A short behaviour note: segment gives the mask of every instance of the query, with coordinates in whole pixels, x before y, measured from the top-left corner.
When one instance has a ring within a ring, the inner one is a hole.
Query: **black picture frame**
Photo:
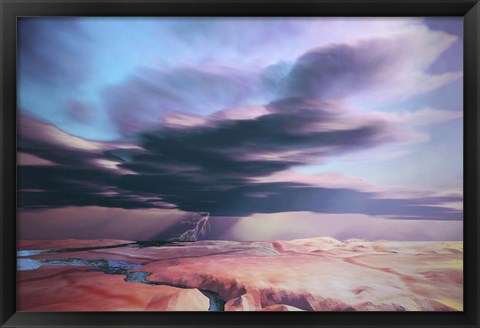
[[[479,62],[480,5],[477,0],[283,0],[276,1],[262,0],[110,0],[67,0],[63,1],[45,0],[0,0],[1,22],[1,114],[0,122],[1,140],[0,181],[1,235],[0,251],[1,257],[0,284],[0,327],[198,327],[202,326],[223,327],[266,326],[287,327],[444,327],[479,327],[479,263],[480,239],[478,206],[480,118],[478,114],[480,85]],[[358,312],[269,313],[251,312],[233,313],[159,312],[15,312],[16,294],[16,19],[20,16],[341,16],[462,16],[464,20],[464,247],[464,312],[441,312]]]

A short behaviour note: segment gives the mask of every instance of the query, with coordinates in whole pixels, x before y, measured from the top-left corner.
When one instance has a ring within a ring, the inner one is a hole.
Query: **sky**
[[[204,227],[202,239],[255,240],[291,239],[328,236],[340,239],[358,238],[372,240],[463,240],[463,18],[82,18],[20,18],[18,25],[18,152],[18,239],[111,238],[134,240],[168,240]]]

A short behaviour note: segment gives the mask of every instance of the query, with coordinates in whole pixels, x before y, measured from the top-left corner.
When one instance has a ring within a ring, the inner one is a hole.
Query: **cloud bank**
[[[458,40],[457,36],[431,30],[420,20],[326,20],[322,22],[307,20],[238,21],[234,24],[217,20],[164,21],[161,30],[153,20],[131,23],[139,29],[123,30],[112,22],[67,20],[25,20],[20,31],[20,96],[18,176],[19,206],[24,211],[57,210],[80,207],[138,211],[177,211],[181,213],[210,212],[212,216],[234,218],[238,225],[228,227],[231,238],[242,238],[237,234],[254,218],[285,213],[310,213],[322,221],[327,215],[357,227],[346,215],[358,216],[365,224],[381,219],[384,234],[396,224],[410,227],[407,234],[415,235],[408,220],[420,225],[430,222],[462,221],[462,193],[440,193],[426,185],[415,190],[374,184],[365,179],[340,172],[299,174],[298,168],[335,163],[340,158],[389,161],[432,143],[431,127],[462,120],[462,110],[436,109],[422,102],[413,109],[378,110],[379,106],[391,107],[461,80],[462,72],[454,69],[433,73],[429,68]],[[137,50],[125,49],[124,62],[104,63],[111,55],[105,49],[119,46],[112,31],[138,36]],[[89,30],[100,25],[106,27],[101,31],[111,37],[102,48]],[[177,57],[153,43],[156,38],[169,41]],[[53,111],[45,101],[45,91],[57,90],[51,100]],[[48,38],[57,42],[49,48],[40,41]],[[185,29],[193,32],[183,39],[177,36]],[[248,21],[249,32],[240,33]],[[78,53],[74,51],[79,44],[84,46]],[[51,120],[49,110],[58,114]],[[65,26],[60,32],[51,27]],[[398,147],[392,152],[385,151],[389,147]],[[55,61],[60,53],[65,60]],[[149,52],[143,44],[151,44]]]

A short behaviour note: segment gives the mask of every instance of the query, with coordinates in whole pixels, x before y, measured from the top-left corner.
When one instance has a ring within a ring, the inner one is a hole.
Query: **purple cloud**
[[[26,77],[33,78],[42,83],[47,83],[55,85],[67,85],[71,87],[87,80],[92,72],[89,57],[85,52],[88,47],[93,42],[83,30],[76,19],[68,18],[37,18],[33,19],[29,18],[19,18],[18,33],[19,63],[20,77]],[[20,79],[20,84],[27,80]],[[75,36],[75,41],[72,41],[72,36]]]
[[[428,51],[419,45],[419,39],[409,33],[395,35],[388,37],[363,40],[350,44],[338,44],[310,50],[296,61],[289,74],[279,82],[279,87],[283,89],[287,97],[302,97],[320,99],[335,99],[356,96],[394,100],[395,99],[405,99],[414,95],[433,90],[462,76],[462,72],[451,72],[434,75],[425,72],[428,68],[442,52],[454,42],[456,38],[445,33],[437,32],[428,34],[428,41],[431,47]]]
[[[156,71],[145,68],[121,84],[107,87],[103,93],[105,105],[110,116],[121,134],[126,135],[137,133],[160,126],[165,115],[171,112],[207,114],[227,108],[248,104],[253,99],[259,96],[259,79],[254,75],[244,72],[237,71],[223,67],[211,67],[206,66],[198,68],[187,67],[164,71]]]

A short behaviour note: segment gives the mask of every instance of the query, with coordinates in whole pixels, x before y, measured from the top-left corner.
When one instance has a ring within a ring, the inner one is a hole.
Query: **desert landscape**
[[[16,236],[17,244],[17,311],[463,311],[464,164],[463,63],[463,17],[229,17],[19,17],[17,42],[18,72]]]
[[[22,311],[278,311],[463,311],[463,242],[418,242],[368,241],[356,239],[341,241],[327,237],[286,241],[241,242],[229,241],[208,241],[163,243],[120,240],[81,240],[19,241],[18,246],[18,285],[17,310]]]

